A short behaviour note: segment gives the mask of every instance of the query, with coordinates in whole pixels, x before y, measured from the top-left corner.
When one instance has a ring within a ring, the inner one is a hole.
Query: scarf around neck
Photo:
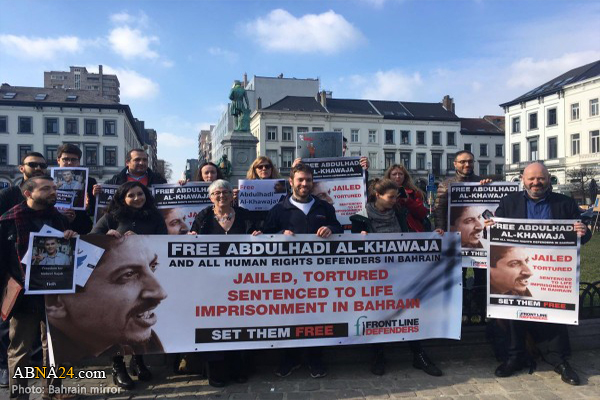
[[[375,208],[374,203],[367,203],[366,210],[367,210],[367,214],[372,224],[374,232],[372,233],[398,233],[402,231],[399,222],[393,209],[383,212],[380,211]]]

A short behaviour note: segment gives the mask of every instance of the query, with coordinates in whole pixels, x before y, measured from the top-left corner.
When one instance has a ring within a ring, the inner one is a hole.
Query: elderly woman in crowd
[[[221,179],[215,181],[209,186],[208,191],[213,206],[204,209],[196,216],[189,234],[197,235],[247,234],[257,235],[262,232],[256,230],[253,222],[249,217],[249,212],[243,208],[232,206],[233,194],[231,183]],[[207,355],[207,368],[209,384],[214,387],[224,387],[230,378],[238,383],[243,383],[247,381],[247,374],[244,353],[240,351],[231,351],[227,352],[212,352]]]

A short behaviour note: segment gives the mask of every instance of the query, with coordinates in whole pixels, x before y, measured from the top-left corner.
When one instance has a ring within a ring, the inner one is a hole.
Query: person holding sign
[[[371,233],[389,233],[418,232],[408,225],[407,216],[410,212],[405,208],[398,208],[398,200],[399,188],[395,181],[385,178],[381,180],[377,179],[370,185],[367,205],[361,212],[350,217],[352,224],[352,233],[366,234]],[[413,354],[413,366],[432,376],[441,376],[442,372],[429,358],[422,347],[420,341],[410,341],[410,348]],[[373,349],[375,354],[374,361],[371,367],[371,372],[376,375],[385,375],[385,369],[384,344],[374,344]],[[442,235],[444,231],[439,229],[435,231]]]
[[[567,360],[570,353],[569,337],[566,325],[523,321],[509,320],[510,340],[508,344],[508,349],[509,358],[496,369],[495,375],[499,377],[509,377],[532,362],[527,359],[525,343],[526,332],[530,332],[542,352],[544,360],[554,366],[554,370],[559,374],[564,382],[573,385],[580,385],[580,379]],[[516,193],[510,194],[502,198],[494,216],[501,218],[530,219],[580,219],[580,209],[573,199],[564,195],[552,192],[549,173],[547,169],[542,163],[535,162],[528,165],[523,172],[522,179],[523,191]],[[574,227],[583,245],[591,238],[591,233],[585,224],[577,222]],[[525,279],[517,277],[519,289],[522,293]],[[498,260],[495,267],[491,265],[490,273],[497,268],[502,260]],[[495,282],[496,288],[500,285]]]
[[[224,180],[215,180],[208,188],[208,192],[214,207],[207,207],[197,215],[189,234],[195,235],[200,234],[218,235],[225,234],[248,234],[257,235],[261,233],[255,229],[254,223],[249,217],[248,211],[243,208],[232,206],[233,194],[231,184]],[[246,361],[243,352],[237,351],[224,352],[220,351],[208,354],[207,370],[209,384],[214,387],[225,387],[229,378],[240,384],[247,381]]]
[[[344,233],[342,228],[336,217],[335,210],[330,204],[311,195],[313,188],[313,171],[311,167],[301,162],[292,167],[289,180],[292,190],[292,194],[287,196],[284,200],[275,205],[268,214],[263,231],[267,233],[282,233],[286,235],[303,234],[315,234],[322,238],[327,238],[336,233]],[[275,372],[277,376],[284,377],[289,375],[296,369],[300,367],[301,350],[297,349],[290,349],[285,351],[279,366]],[[320,378],[327,376],[327,367],[323,361],[321,348],[308,348],[308,363],[312,378]]]
[[[50,176],[32,176],[21,184],[22,193],[26,201],[15,206],[0,217],[0,276],[8,284],[2,306],[3,318],[10,320],[10,344],[8,348],[8,360],[11,398],[16,396],[27,387],[27,379],[20,378],[14,379],[16,369],[30,365],[30,353],[35,341],[36,336],[41,339],[43,356],[43,366],[48,366],[48,353],[46,327],[45,303],[43,295],[23,295],[24,273],[21,263],[28,248],[30,233],[39,231],[45,224],[64,232],[64,237],[69,239],[77,235],[74,231],[68,229],[68,220],[54,206],[56,202],[56,185]],[[61,382],[50,382],[46,383],[57,387]],[[16,288],[11,293],[7,290],[11,287]]]
[[[162,216],[155,206],[153,198],[147,187],[138,181],[131,181],[123,184],[118,188],[104,215],[96,224],[92,230],[91,234],[105,234],[119,238],[130,235],[167,234],[167,228]],[[134,383],[127,371],[124,361],[123,355],[119,354],[113,357],[113,378],[115,385],[128,390],[133,389]],[[136,355],[131,359],[130,368],[133,375],[144,381],[152,380],[152,374],[145,365],[142,355]]]
[[[422,191],[416,187],[408,171],[404,165],[394,164],[384,173],[384,178],[389,179],[395,182],[399,189],[397,200],[399,206],[408,209],[407,222],[410,228],[416,232],[431,231],[431,225],[427,217],[428,211],[424,206],[424,196]]]

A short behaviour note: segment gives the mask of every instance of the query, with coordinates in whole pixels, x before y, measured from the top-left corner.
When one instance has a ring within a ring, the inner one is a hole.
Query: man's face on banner
[[[519,248],[515,247],[507,251],[504,256],[497,262],[495,266],[490,266],[490,280],[493,293],[504,293],[513,292],[523,294],[527,291],[528,280],[533,274],[528,264],[529,260],[528,252],[526,248]]]
[[[73,180],[73,176],[71,171],[63,171],[62,177],[65,182],[71,182]]]
[[[118,344],[139,344],[151,339],[152,327],[158,320],[153,310],[168,296],[155,277],[153,271],[157,266],[157,256],[147,244],[145,239],[130,236],[116,243],[107,250],[85,286],[84,291],[75,295],[61,296],[70,328],[68,334],[76,333],[78,338],[105,348]]]
[[[183,235],[187,234],[189,230],[186,221],[185,213],[183,209],[173,208],[165,215],[165,222],[169,235]]]
[[[451,231],[461,233],[461,246],[473,248],[480,247],[480,239],[481,241],[484,226],[480,208],[474,207],[464,207],[463,211],[460,216],[455,221]]]
[[[323,182],[316,182],[313,186],[312,195],[315,197],[325,201],[332,205],[334,204],[334,200],[330,197],[329,192],[327,185]]]
[[[55,254],[57,250],[58,244],[56,239],[47,239],[44,246],[47,253],[47,254],[52,255],[54,255]]]

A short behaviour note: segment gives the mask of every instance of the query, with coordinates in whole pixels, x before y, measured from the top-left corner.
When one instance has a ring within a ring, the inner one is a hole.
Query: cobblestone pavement
[[[267,366],[259,367],[246,384],[232,384],[222,389],[212,388],[205,379],[192,375],[172,375],[164,368],[154,368],[155,379],[148,384],[138,384],[134,391],[115,393],[118,389],[113,385],[109,369],[105,380],[66,380],[64,386],[77,387],[85,399],[253,399],[285,400],[306,399],[366,399],[431,398],[488,400],[497,399],[600,399],[600,349],[576,352],[572,356],[571,363],[582,379],[582,385],[577,387],[566,385],[547,363],[539,362],[537,370],[531,375],[523,371],[512,377],[500,379],[492,375],[498,363],[492,358],[481,358],[454,360],[441,360],[436,363],[444,372],[444,376],[439,378],[431,377],[412,367],[408,359],[388,360],[386,376],[376,377],[368,371],[368,364],[349,363],[331,365],[329,375],[321,379],[311,379],[306,368],[301,368],[286,378],[278,378],[272,374],[272,367]],[[105,395],[91,395],[92,388],[100,388],[105,391]],[[8,398],[8,392],[4,388],[0,392],[0,399]],[[30,399],[40,399],[41,395],[33,394]]]

